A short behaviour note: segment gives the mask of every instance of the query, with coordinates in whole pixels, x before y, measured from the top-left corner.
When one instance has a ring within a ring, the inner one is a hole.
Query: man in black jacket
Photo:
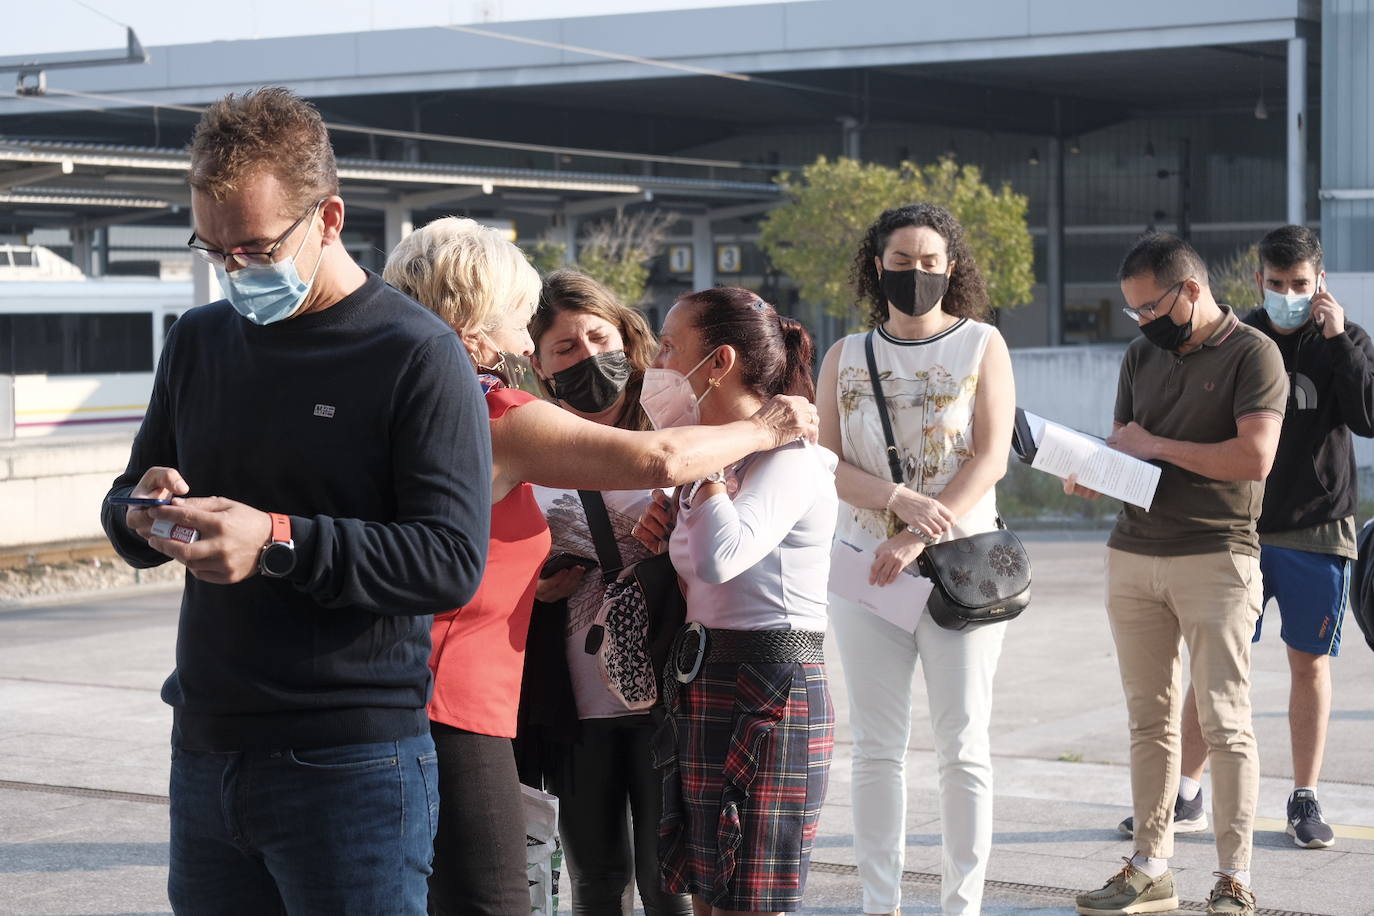
[[[1275,598],[1290,667],[1289,727],[1295,787],[1287,806],[1287,832],[1299,848],[1324,848],[1334,845],[1334,832],[1323,819],[1315,792],[1321,768],[1331,701],[1330,658],[1339,652],[1343,619],[1351,597],[1352,562],[1356,556],[1356,469],[1351,435],[1374,436],[1374,344],[1362,328],[1346,320],[1344,309],[1325,286],[1321,245],[1314,231],[1291,224],[1269,232],[1259,243],[1260,265],[1255,277],[1265,301],[1244,320],[1275,341],[1290,379],[1289,399],[1274,464],[1267,480],[1258,526],[1265,604]],[[1199,786],[1207,756],[1191,687],[1185,705],[1180,792],[1175,804],[1174,832],[1199,832],[1207,827]],[[1132,833],[1133,819],[1121,823],[1121,832]],[[1258,641],[1265,618],[1261,615],[1253,638]]]
[[[177,560],[187,568],[173,671],[161,690],[172,710],[169,897],[176,913],[424,913],[438,803],[436,758],[428,724],[430,614],[466,604],[480,583],[489,534],[491,469],[488,419],[474,374],[456,335],[435,315],[355,264],[341,243],[344,211],[327,131],[316,109],[283,89],[264,89],[212,104],[196,128],[191,147],[192,249],[216,268],[227,299],[190,310],[171,327],[156,372],[151,399],[127,466],[108,496],[171,500],[165,507],[105,505],[101,521],[116,550],[136,568]]]

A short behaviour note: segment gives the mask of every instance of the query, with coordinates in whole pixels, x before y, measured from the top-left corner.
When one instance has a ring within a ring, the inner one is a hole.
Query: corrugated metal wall
[[[1369,0],[1324,0],[1322,8],[1322,99],[1323,111],[1321,171],[1323,190],[1374,190],[1374,63],[1374,11]],[[1354,200],[1323,200],[1321,206],[1323,243],[1328,269],[1342,271],[1374,271],[1374,199]]]

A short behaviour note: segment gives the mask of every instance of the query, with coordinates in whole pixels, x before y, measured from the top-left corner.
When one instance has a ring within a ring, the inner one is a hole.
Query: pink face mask
[[[640,405],[656,430],[700,424],[699,403],[712,391],[709,386],[699,399],[694,394],[688,379],[715,354],[713,350],[686,374],[671,369],[649,368],[645,372],[640,395]]]

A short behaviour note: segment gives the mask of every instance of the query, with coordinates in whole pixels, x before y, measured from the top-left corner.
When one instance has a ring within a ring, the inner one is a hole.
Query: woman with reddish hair
[[[668,548],[683,585],[689,611],[664,675],[667,715],[655,741],[656,762],[663,772],[664,812],[660,827],[660,862],[666,891],[691,893],[697,916],[730,912],[779,913],[800,908],[833,745],[833,716],[822,655],[830,547],[837,514],[833,453],[811,443],[797,442],[748,456],[680,489],[674,505],[660,498],[641,523],[639,535],[648,546]],[[750,415],[771,396],[785,394],[813,397],[811,341],[804,328],[746,289],[717,288],[686,295],[671,308],[661,329],[659,358],[644,380],[640,403],[656,426],[729,423]]]

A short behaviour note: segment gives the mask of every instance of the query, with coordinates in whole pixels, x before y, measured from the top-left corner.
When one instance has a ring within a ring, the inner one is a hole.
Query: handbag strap
[[[870,330],[865,338],[865,351],[870,378],[886,443],[886,455],[893,482],[899,485],[904,484],[899,453],[888,414],[886,402],[879,377],[873,343],[874,330]]]
[[[578,490],[601,569],[603,581],[610,582],[624,565],[622,558],[601,493],[597,491]]]

